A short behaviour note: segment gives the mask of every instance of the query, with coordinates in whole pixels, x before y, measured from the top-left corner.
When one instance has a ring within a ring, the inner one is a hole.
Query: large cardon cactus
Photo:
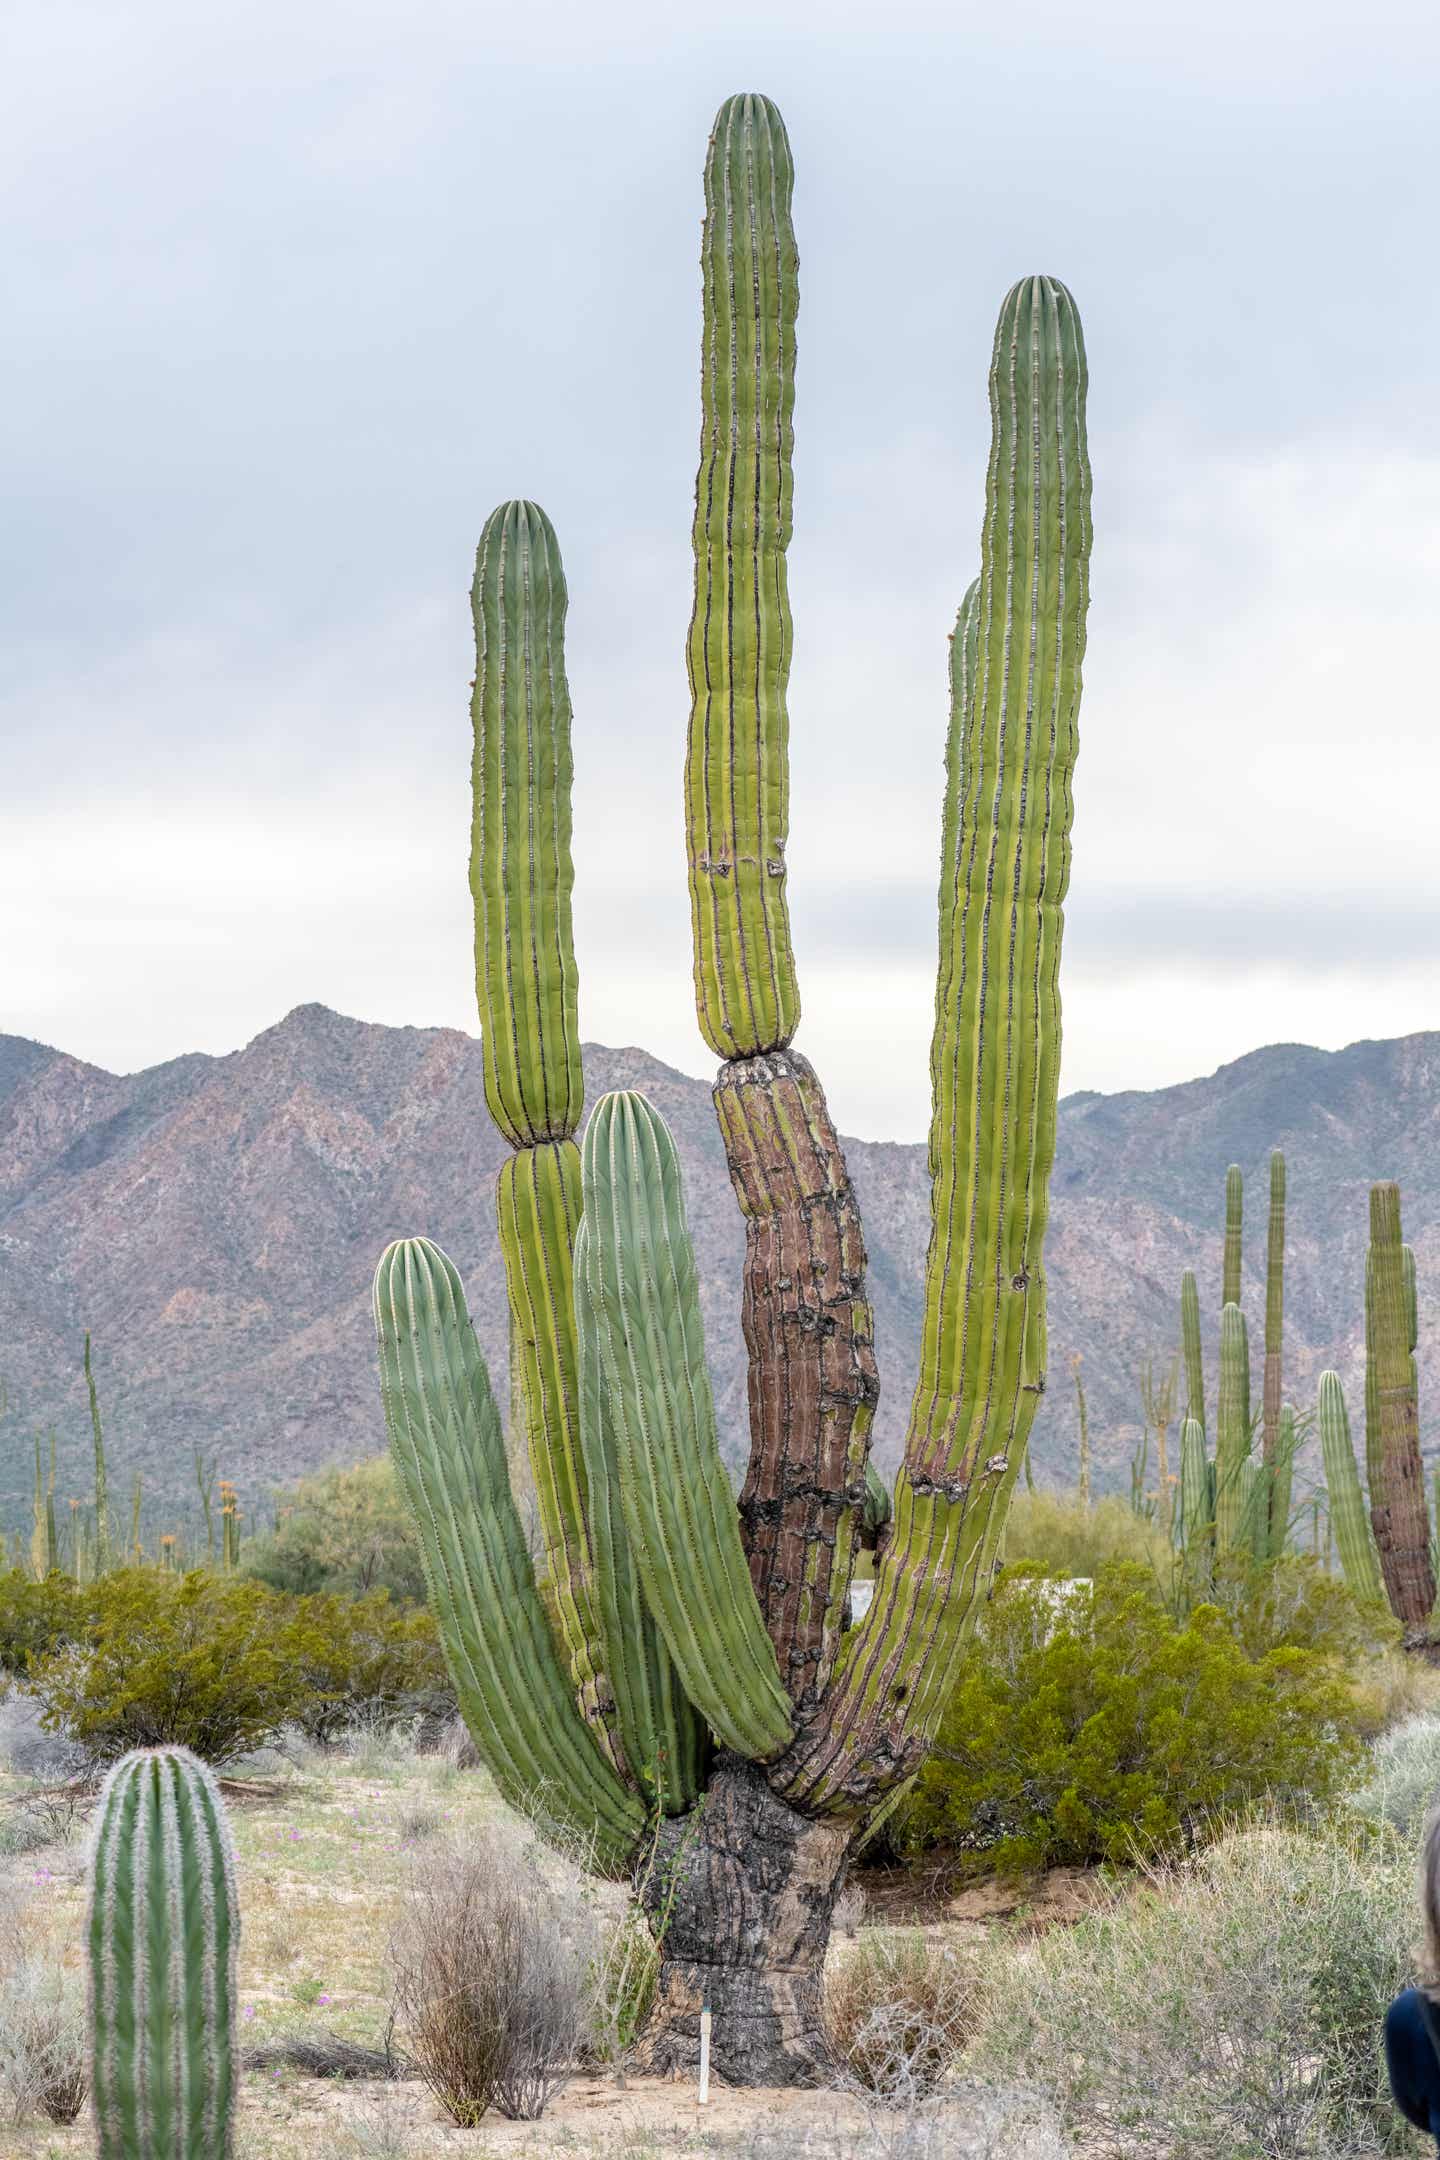
[[[570,712],[563,653],[565,588],[554,530],[535,504],[507,502],[485,524],[475,578],[473,895],[487,1102],[510,1147],[496,1195],[519,1382],[544,1540],[537,1582],[507,1481],[499,1419],[455,1269],[423,1238],[392,1245],[376,1276],[376,1314],[388,1425],[466,1720],[505,1797],[639,1885],[663,1940],[657,2006],[641,2052],[655,2068],[692,2060],[708,2004],[718,2068],[737,2083],[813,2077],[822,2059],[818,1986],[832,1906],[849,1854],[926,1756],[985,1587],[1046,1375],[1044,1244],[1061,1044],[1058,976],[1091,544],[1084,344],[1071,295],[1051,277],[1024,278],[1003,301],[989,370],[992,437],[978,565],[952,638],[930,1146],[932,1212],[921,1364],[892,1511],[867,1459],[877,1383],[860,1214],[819,1080],[793,1042],[800,1010],[786,899],[788,596],[797,276],[790,149],[779,113],[764,97],[737,96],[717,116],[705,175],[701,458],[696,494],[685,827],[699,1028],[721,1060],[715,1107],[746,1234],[742,1320],[749,1361],[750,1456],[738,1502],[722,1465],[676,1149],[657,1111],[632,1092],[604,1097],[584,1130],[571,919]],[[878,1540],[875,1592],[863,1620],[848,1626],[856,1546]]]

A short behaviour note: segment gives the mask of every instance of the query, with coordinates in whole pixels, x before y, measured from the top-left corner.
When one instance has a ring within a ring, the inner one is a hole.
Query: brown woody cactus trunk
[[[666,1822],[641,1894],[663,1947],[657,2002],[638,2053],[638,2068],[661,2075],[692,2071],[699,2062],[701,2012],[708,2007],[712,2017],[712,2064],[718,2078],[741,2087],[809,2085],[825,2081],[829,2068],[822,2018],[822,1979],[833,1909],[858,1829],[851,1821],[806,1819],[774,1795],[758,1767],[724,1756],[700,1806],[688,1816]]]

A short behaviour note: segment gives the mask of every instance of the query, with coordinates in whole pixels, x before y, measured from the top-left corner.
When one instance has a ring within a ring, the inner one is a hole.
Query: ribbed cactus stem
[[[232,2151],[236,2077],[236,1956],[240,1928],[234,1860],[223,1803],[211,1771],[184,1748],[131,1752],[112,1769],[100,1793],[91,1848],[88,1932],[92,2056],[91,2091],[99,2160],[227,2160]]]
[[[1240,1304],[1243,1266],[1243,1176],[1239,1166],[1231,1164],[1226,1172],[1224,1239],[1222,1280],[1222,1305]]]
[[[1399,1186],[1387,1181],[1371,1187],[1366,1289],[1367,1396],[1367,1459],[1369,1470],[1371,1519],[1381,1570],[1392,1610],[1409,1627],[1428,1621],[1435,1603],[1435,1577],[1430,1558],[1430,1531],[1419,1436],[1413,1260],[1408,1270],[1402,1236]]]
[[[503,1430],[456,1269],[429,1240],[399,1240],[382,1255],[373,1290],[383,1404],[398,1481],[416,1524],[431,1604],[465,1721],[506,1802],[575,1838],[592,1841],[602,1870],[623,1871],[643,1827],[646,1811],[599,1748],[597,1726],[583,1723],[555,1654],[508,1477]]]
[[[621,1753],[612,1683],[603,1669],[603,1645],[578,1417],[578,1347],[573,1299],[572,1248],[579,1217],[580,1162],[573,1138],[584,1105],[572,915],[570,702],[563,657],[567,595],[558,542],[549,520],[537,504],[515,499],[494,510],[480,536],[472,594],[477,666],[473,694],[473,812],[470,875],[474,909],[477,1000],[482,1027],[486,1100],[493,1119],[514,1150],[497,1179],[496,1211],[548,1580],[571,1684],[601,1746],[618,1765]]]
[[[792,459],[798,259],[790,213],[793,171],[784,122],[768,98],[747,94],[729,98],[717,115],[706,163],[703,238],[702,435],[694,520],[695,588],[688,652],[692,706],[684,783],[698,1016],[704,1039],[721,1058],[743,1058],[788,1045],[798,1023],[799,1005],[785,893],[788,805],[787,688],[792,638],[785,563],[792,521]]]
[[[92,1428],[94,1457],[95,1541],[95,1570],[100,1574],[107,1572],[110,1564],[110,1536],[107,1469],[98,1394],[92,1365],[90,1332],[84,1336],[83,1367],[86,1379]]]
[[[1345,1580],[1352,1592],[1363,1600],[1381,1602],[1384,1592],[1367,1510],[1362,1493],[1342,1384],[1334,1370],[1320,1376],[1317,1412],[1330,1521]]]
[[[688,1696],[726,1746],[754,1760],[776,1755],[790,1738],[791,1713],[746,1564],[733,1494],[720,1457],[704,1345],[698,1279],[686,1224],[678,1158],[665,1123],[641,1095],[623,1090],[603,1097],[588,1122],[584,1146],[584,1211],[587,1228],[587,1284],[595,1306],[626,1529],[645,1597]]]
[[[1196,1420],[1204,1431],[1205,1423],[1205,1401],[1203,1360],[1197,1283],[1193,1271],[1186,1270],[1182,1276],[1181,1296],[1182,1345],[1186,1383],[1186,1417]]]
[[[1270,1468],[1269,1513],[1269,1534],[1266,1557],[1276,1559],[1284,1554],[1289,1531],[1293,1490],[1293,1472],[1297,1441],[1297,1420],[1294,1405],[1282,1402],[1275,1459]]]
[[[1197,1417],[1189,1416],[1184,1420],[1181,1433],[1181,1483],[1177,1541],[1184,1555],[1187,1579],[1192,1597],[1203,1597],[1209,1593],[1213,1571],[1215,1538],[1213,1470],[1207,1455],[1204,1429]]]
[[[1244,1317],[1237,1304],[1227,1304],[1222,1311],[1220,1330],[1220,1369],[1215,1460],[1217,1548],[1221,1556],[1246,1554],[1254,1548],[1245,1512],[1249,1493],[1244,1467],[1251,1451],[1248,1335]]]
[[[849,1636],[820,1721],[798,1742],[790,1791],[813,1807],[846,1807],[901,1782],[927,1750],[994,1550],[1047,1373],[1043,1248],[1054,1147],[1060,1034],[1058,976],[1087,597],[1090,530],[1083,337],[1073,299],[1057,280],[1034,276],[1015,286],[1001,308],[990,373],[992,434],[978,590],[962,609],[952,650],[952,719],[947,755],[931,1137],[932,1209],[920,1370],[895,1498],[895,1523],[866,1620]]]

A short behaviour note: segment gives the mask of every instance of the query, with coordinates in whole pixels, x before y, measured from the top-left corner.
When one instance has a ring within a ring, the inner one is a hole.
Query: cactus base
[[[811,2085],[829,2082],[832,2077],[821,2020],[821,1983],[833,1909],[858,1832],[856,1823],[805,1818],[771,1793],[757,1767],[725,1755],[698,1810],[667,1822],[641,1895],[663,1946],[657,2000],[636,2055],[640,2071],[658,2075],[693,2074],[699,2063],[701,2010],[712,2013],[711,2063],[717,2078],[741,2087]]]

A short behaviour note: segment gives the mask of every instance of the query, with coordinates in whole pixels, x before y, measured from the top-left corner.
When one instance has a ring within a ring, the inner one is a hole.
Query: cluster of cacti
[[[211,1771],[184,1748],[161,1748],[129,1753],[111,1770],[100,1795],[91,1844],[88,1931],[90,1986],[91,2094],[99,2160],[227,2160],[232,2150],[236,2075],[236,1957],[239,1929],[234,1863],[223,1803]]]
[[[769,101],[741,95],[721,108],[706,165],[701,460],[696,495],[685,816],[698,1024],[722,1063],[714,1100],[747,1239],[741,1316],[749,1358],[750,1460],[738,1506],[721,1460],[675,1147],[657,1111],[629,1091],[601,1099],[577,1148],[583,1096],[571,927],[570,708],[562,654],[566,591],[554,529],[533,503],[506,503],[486,523],[476,567],[472,883],[487,1106],[510,1147],[496,1195],[517,1373],[543,1534],[543,1603],[508,1482],[500,1419],[454,1267],[423,1238],[393,1244],[379,1265],[375,1302],[386,1418],[465,1717],[504,1794],[540,1820],[589,1837],[598,1865],[623,1874],[671,1816],[658,2028],[688,2048],[702,1999],[715,2007],[717,2060],[738,2080],[792,2074],[819,2045],[815,1970],[845,1854],[927,1752],[976,1600],[984,1591],[1046,1373],[1043,1244],[1060,1052],[1058,970],[1090,541],[1083,342],[1071,297],[1051,278],[1024,279],[1003,303],[989,378],[993,427],[978,579],[965,596],[952,645],[930,1148],[933,1209],[920,1374],[890,1521],[867,1462],[877,1385],[859,1213],[817,1076],[792,1045],[800,1010],[786,904],[788,597],[796,271],[789,144]],[[855,1548],[878,1536],[875,1596],[859,1626],[847,1627]]]
[[[1172,1529],[1193,1594],[1203,1595],[1217,1568],[1274,1560],[1284,1551],[1290,1524],[1293,1463],[1297,1441],[1296,1411],[1282,1399],[1283,1296],[1285,1235],[1285,1163],[1278,1148],[1270,1154],[1263,1385],[1260,1458],[1254,1456],[1257,1421],[1252,1411],[1248,1329],[1240,1303],[1243,1273],[1243,1177],[1239,1166],[1231,1165],[1226,1174],[1218,1380],[1215,1402],[1213,1458],[1210,1454],[1198,1289],[1193,1271],[1183,1273],[1181,1288],[1181,1356],[1186,1382],[1186,1407],[1181,1433],[1180,1505]]]
[[[1426,1628],[1436,1605],[1436,1565],[1420,1447],[1417,1373],[1418,1307],[1414,1253],[1402,1238],[1399,1187],[1387,1181],[1370,1189],[1370,1231],[1365,1280],[1365,1452],[1369,1495],[1368,1510],[1362,1493],[1341,1381],[1331,1370],[1320,1381],[1319,1420],[1330,1515],[1345,1578],[1358,1596],[1387,1599],[1396,1617],[1412,1630]],[[1437,1495],[1436,1524],[1440,1527],[1440,1499]]]

